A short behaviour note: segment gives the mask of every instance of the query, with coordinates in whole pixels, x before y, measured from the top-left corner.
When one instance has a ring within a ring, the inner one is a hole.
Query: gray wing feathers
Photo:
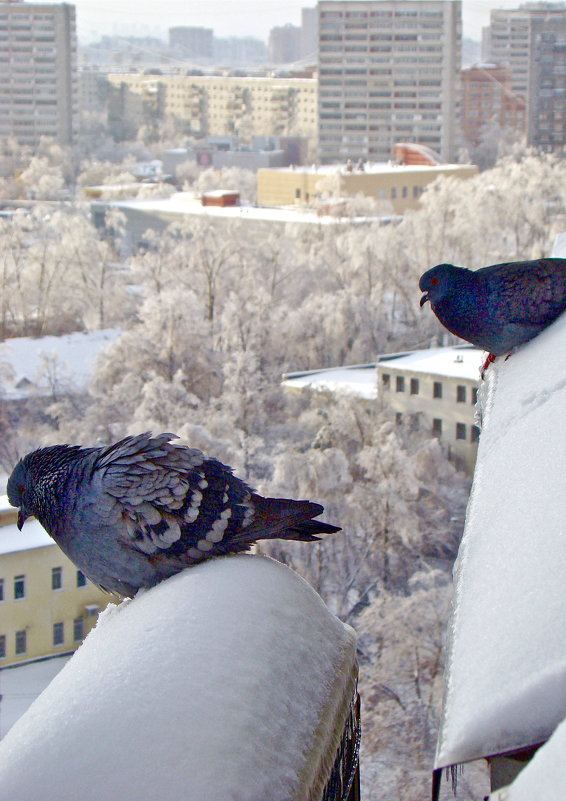
[[[153,554],[166,549],[182,537],[182,524],[197,516],[202,494],[194,485],[202,478],[196,470],[206,459],[200,451],[184,447],[176,447],[168,441],[176,436],[166,433],[153,438],[147,433],[132,437],[128,437],[100,454],[94,468],[103,472],[102,485],[104,492],[116,499],[120,504],[131,546],[148,554]],[[190,512],[179,519],[179,511],[188,504]]]

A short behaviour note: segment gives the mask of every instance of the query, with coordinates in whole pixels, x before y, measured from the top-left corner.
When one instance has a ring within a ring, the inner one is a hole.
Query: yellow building
[[[476,420],[476,403],[480,380],[480,369],[484,355],[482,351],[470,345],[434,348],[381,356],[377,364],[378,397],[394,414],[398,422],[412,420],[447,446],[451,457],[472,473],[474,468],[480,432]]]
[[[318,95],[316,79],[306,78],[245,77],[173,74],[169,75],[115,73],[107,75],[111,90],[109,116],[110,124],[124,122],[135,127],[160,119],[173,118],[182,123],[187,133],[199,136],[212,135],[237,135],[244,142],[250,142],[252,135],[297,135],[309,137],[313,146],[316,140]]]
[[[5,496],[0,501],[0,667],[76,649],[96,622],[98,614],[113,598],[92,584],[61,551],[36,520],[29,519],[21,533],[16,526],[17,511],[8,505]]]
[[[257,190],[258,204],[264,206],[310,205],[327,197],[352,197],[359,194],[387,203],[387,210],[395,214],[402,214],[409,209],[417,209],[421,195],[426,186],[441,176],[460,178],[469,178],[477,175],[478,169],[475,165],[444,164],[431,166],[427,165],[403,165],[381,163],[365,164],[362,170],[348,165],[331,165],[319,167],[260,168],[257,174]]]

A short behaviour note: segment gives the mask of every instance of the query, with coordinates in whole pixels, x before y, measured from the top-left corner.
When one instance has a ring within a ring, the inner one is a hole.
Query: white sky
[[[153,35],[165,38],[168,28],[177,25],[211,27],[218,37],[251,35],[266,41],[271,27],[287,24],[301,25],[301,8],[315,6],[308,0],[205,0],[171,0],[158,4],[153,0],[138,0],[133,7],[130,0],[73,0],[77,10],[79,38],[83,41],[92,41],[105,34],[146,36]],[[489,23],[489,9],[497,7],[517,7],[524,0],[463,0],[464,35],[479,39],[481,32],[481,27]]]

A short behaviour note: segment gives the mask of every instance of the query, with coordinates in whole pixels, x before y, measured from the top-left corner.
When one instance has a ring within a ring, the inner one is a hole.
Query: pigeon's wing
[[[154,437],[146,433],[133,437],[128,437],[100,453],[92,469],[100,472],[102,490],[118,502],[125,525],[126,544],[148,555],[167,555],[198,559],[215,546],[217,552],[223,550],[221,541],[233,531],[251,522],[253,504],[249,503],[252,490],[242,481],[234,476],[230,468],[194,449],[169,443],[176,435],[166,434]]]
[[[531,261],[497,264],[477,271],[487,282],[490,292],[490,305],[494,304],[496,308],[490,312],[497,314],[497,309],[502,310],[508,325],[520,326],[525,333],[529,329],[533,336],[559,316],[566,308],[566,259],[540,259]]]

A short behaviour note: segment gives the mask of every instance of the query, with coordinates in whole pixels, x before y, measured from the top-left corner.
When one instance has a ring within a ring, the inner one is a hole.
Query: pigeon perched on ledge
[[[128,437],[107,448],[85,448],[67,445],[56,445],[31,452],[18,462],[7,483],[8,502],[19,509],[18,526],[21,530],[27,517],[34,515],[62,549],[90,580],[109,592],[131,597],[142,587],[149,587],[193,564],[215,556],[248,550],[257,540],[275,538],[312,541],[341,528],[311,519],[323,513],[323,506],[312,502],[262,497],[234,475],[230,468],[194,449],[170,443],[177,436],[167,433],[154,437],[146,433]]]
[[[566,308],[566,259],[550,258],[529,261],[504,263],[486,267],[475,271],[447,264],[439,264],[421,275],[419,286],[424,293],[420,301],[421,307],[428,301],[439,320],[449,331],[488,352],[494,357],[506,353],[533,338],[556,319]]]

